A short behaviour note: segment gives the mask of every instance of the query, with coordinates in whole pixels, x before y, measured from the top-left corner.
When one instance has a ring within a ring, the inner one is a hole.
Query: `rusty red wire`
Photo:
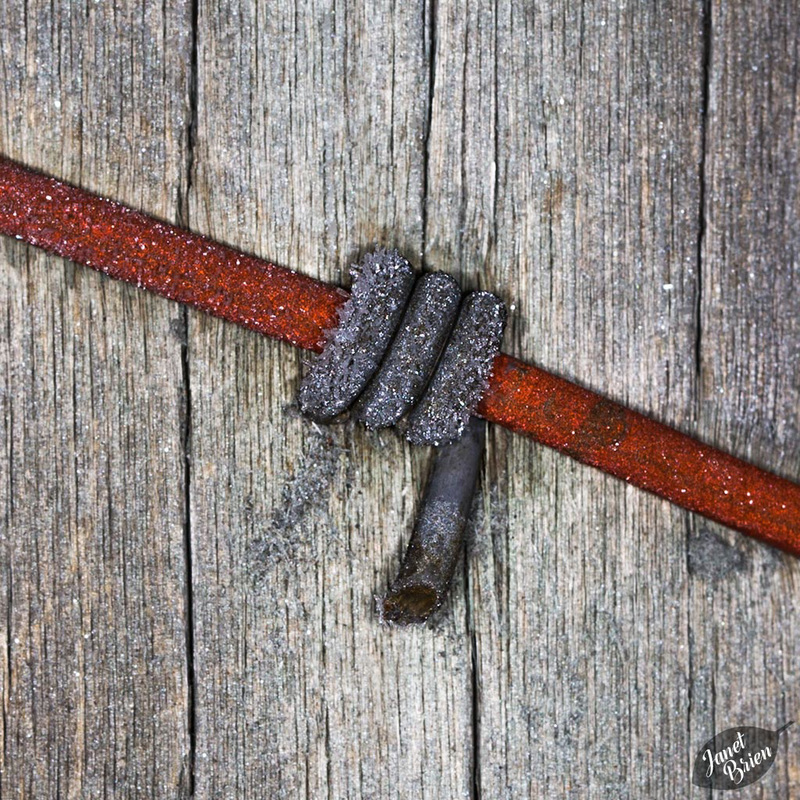
[[[151,291],[295,345],[319,352],[324,342],[324,332],[335,327],[346,292],[236,250],[40,174],[0,157],[0,232]],[[478,410],[480,415],[675,503],[800,557],[800,486],[697,441],[677,431],[534,366],[502,354],[495,361],[493,375]]]

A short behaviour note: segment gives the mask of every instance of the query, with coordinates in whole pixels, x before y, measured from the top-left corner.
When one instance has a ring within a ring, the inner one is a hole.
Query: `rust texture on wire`
[[[164,296],[301,347],[320,352],[327,332],[337,326],[338,312],[348,295],[344,291],[269,263],[34,172],[0,157],[0,232]],[[488,421],[498,423],[660,496],[800,557],[800,486],[755,467],[531,365],[502,354],[495,360],[493,374],[477,411]]]
[[[490,385],[477,409],[487,420],[491,420],[669,500],[682,507],[701,514],[800,557],[800,485],[778,477],[554,375],[503,354],[496,359]]]
[[[348,297],[346,292],[226,246],[40,174],[0,157],[0,231],[80,264],[256,331],[320,353],[324,344],[324,331],[337,327],[338,310]]]

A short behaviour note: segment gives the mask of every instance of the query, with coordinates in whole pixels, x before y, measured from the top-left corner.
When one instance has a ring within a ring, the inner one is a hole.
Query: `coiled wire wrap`
[[[357,418],[371,428],[394,426],[409,410],[407,437],[413,444],[437,446],[458,441],[485,388],[496,356],[499,350],[506,319],[505,304],[489,292],[468,293],[458,312],[461,291],[453,278],[443,273],[425,273],[414,286],[413,269],[396,251],[377,250],[350,271],[354,279],[351,296],[341,311],[339,326],[332,332],[323,351],[311,367],[300,385],[299,406],[303,414],[321,422],[330,422],[359,399],[355,409]]]
[[[299,401],[302,412],[319,421],[330,421],[354,403],[356,417],[372,429],[394,425],[409,412],[406,435],[411,443],[437,445],[436,460],[399,575],[381,601],[377,612],[384,621],[403,624],[425,621],[444,601],[463,546],[463,536],[480,467],[485,435],[484,421],[471,416],[485,388],[502,338],[507,313],[501,300],[489,292],[471,292],[459,306],[462,292],[454,279],[443,273],[427,273],[413,285],[411,267],[396,251],[376,250],[352,270],[354,281],[350,300],[342,310],[340,324],[300,385]]]

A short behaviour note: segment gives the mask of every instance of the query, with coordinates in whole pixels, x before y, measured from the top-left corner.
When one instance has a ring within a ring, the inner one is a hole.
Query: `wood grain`
[[[700,60],[686,59],[686,51],[701,48],[702,20],[698,9],[671,7],[667,13],[639,4],[599,3],[568,15],[563,7],[497,13],[495,81],[467,72],[469,106],[492,106],[475,93],[495,94],[496,177],[495,205],[469,211],[475,191],[464,192],[468,216],[493,214],[497,240],[486,271],[518,308],[510,334],[512,351],[627,404],[684,427],[692,406],[700,149]],[[542,796],[677,797],[686,794],[689,741],[684,714],[689,688],[685,513],[601,474],[495,429],[484,491],[484,524],[468,563],[478,673],[478,765],[482,797]],[[486,52],[477,42],[479,25],[465,27],[465,52]],[[666,15],[673,19],[669,37],[660,26]],[[467,160],[479,164],[479,151],[468,150]],[[442,138],[456,120],[441,122]],[[494,179],[486,168],[482,181]]]
[[[3,240],[0,292],[4,326],[0,341],[0,396],[4,446],[0,469],[3,496],[0,538],[0,618],[3,626],[0,677],[3,708],[0,791],[3,797],[123,797],[172,796],[189,782],[189,711],[185,614],[183,388],[181,353],[182,309],[12,241]],[[136,2],[89,6],[14,1],[1,4],[0,149],[5,155],[164,217],[176,218],[187,155],[189,22],[180,3],[144,10]]]
[[[286,348],[193,314],[191,321],[192,431],[191,527],[197,628],[195,634],[198,697],[197,790],[203,796],[330,796],[334,797],[463,796],[471,785],[471,677],[463,593],[438,630],[388,631],[377,626],[372,597],[386,586],[404,545],[423,472],[424,453],[412,453],[393,433],[370,437],[348,425],[320,429],[298,418],[293,406],[302,357]],[[378,242],[401,247],[418,264],[422,244],[424,141],[428,105],[427,34],[418,9],[376,3],[368,14],[330,3],[301,3],[295,8],[246,10],[235,3],[199,22],[199,112],[193,226],[328,280],[348,282],[346,269],[362,250]]]
[[[798,37],[795,6],[783,2],[753,7],[713,3],[708,61],[704,220],[699,328],[698,434],[797,481],[800,476],[800,189],[798,182],[800,133]],[[800,704],[800,630],[795,609],[800,572],[797,560],[746,540],[701,518],[692,518],[689,551],[692,638],[690,644],[692,698],[689,721],[693,740],[701,743],[706,733],[746,720],[773,729],[794,717]],[[783,740],[775,767],[748,792],[758,799],[792,795],[800,785],[796,741]]]
[[[445,612],[429,629],[392,630],[377,624],[372,602],[398,568],[427,471],[429,450],[412,450],[393,433],[368,434],[349,423],[321,428],[300,418],[293,402],[304,356],[289,348],[6,240],[0,246],[4,331],[1,337],[4,509],[0,534],[0,695],[0,789],[3,796],[389,797],[705,797],[689,784],[694,753],[714,733],[738,723],[776,728],[799,711],[800,634],[793,610],[799,568],[797,562],[519,437],[492,429],[466,562]],[[0,0],[0,153],[316,277],[346,285],[348,265],[375,243],[399,247],[417,265],[450,271],[468,288],[494,289],[513,307],[505,349],[797,481],[800,477],[800,191],[798,187],[798,35],[790,0],[758,0],[745,8],[717,2],[498,4],[482,0],[357,5],[330,1],[108,7]],[[747,796],[788,796],[800,782],[800,757],[789,730],[775,767]]]

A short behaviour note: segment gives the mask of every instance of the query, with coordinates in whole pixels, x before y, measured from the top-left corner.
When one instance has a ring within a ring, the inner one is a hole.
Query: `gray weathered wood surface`
[[[370,435],[348,424],[323,429],[301,420],[292,406],[303,354],[5,239],[0,244],[0,423],[2,427],[0,546],[0,795],[4,797],[616,797],[708,797],[689,784],[693,754],[713,733],[738,723],[774,728],[800,713],[800,622],[795,611],[800,563],[500,429],[492,428],[468,556],[446,612],[427,630],[388,630],[377,625],[371,602],[398,566],[429,457],[390,434]],[[491,288],[515,306],[505,348],[795,480],[800,479],[800,38],[794,0],[637,3],[340,2],[104,4],[0,0],[0,153],[327,281],[346,282],[346,266],[374,242],[401,247],[414,263],[449,270],[468,287]],[[798,733],[789,731],[773,770],[742,797],[790,797],[800,788]]]

